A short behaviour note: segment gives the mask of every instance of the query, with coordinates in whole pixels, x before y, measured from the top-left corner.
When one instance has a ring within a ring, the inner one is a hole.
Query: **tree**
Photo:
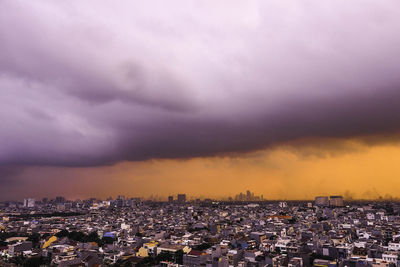
[[[100,239],[97,233],[98,232],[91,232],[90,234],[89,232],[89,236],[88,234],[84,239],[85,242],[95,242],[100,243]]]
[[[156,260],[159,264],[160,261],[173,261],[172,253],[166,252],[167,251],[163,251],[156,256]]]
[[[23,264],[24,267],[38,267],[43,266],[48,264],[48,263],[44,257],[31,257],[26,259]]]
[[[37,245],[39,243],[40,239],[40,234],[38,233],[33,233],[30,235],[29,236],[27,240],[32,242],[33,246]]]
[[[194,247],[194,250],[197,250],[202,251],[207,249],[213,246],[211,245],[213,244],[207,243],[203,243]]]
[[[56,234],[56,237],[60,238],[69,236],[69,231],[64,229],[60,231]]]
[[[85,238],[85,234],[81,232],[74,231],[72,232],[68,235],[69,238],[78,242],[83,242]]]
[[[102,241],[103,244],[114,244],[112,243],[116,240],[114,238],[110,237],[106,237],[108,236],[104,237],[103,237],[101,241]]]
[[[184,254],[183,250],[178,250],[175,254],[175,263],[179,264],[183,264],[183,254]]]

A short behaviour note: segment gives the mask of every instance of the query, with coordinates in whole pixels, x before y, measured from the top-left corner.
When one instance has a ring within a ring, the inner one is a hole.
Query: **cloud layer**
[[[306,2],[264,1],[241,2],[189,1],[149,1],[140,4],[127,1],[100,3],[96,1],[72,1],[67,2],[2,0],[0,4],[0,164],[80,166],[111,164],[121,161],[135,161],[153,158],[184,158],[254,150],[277,143],[305,137],[342,137],[390,133],[400,131],[400,34],[400,5],[397,0],[377,1],[373,0]]]
[[[323,157],[306,157],[281,147],[275,147],[266,151],[247,153],[245,157],[207,157],[182,160],[171,160],[167,159],[117,163],[111,166],[75,167],[30,166],[19,172],[0,169],[0,174],[8,174],[11,179],[0,186],[0,200],[19,200],[30,197],[38,199],[45,197],[52,198],[61,195],[69,199],[85,199],[92,197],[103,199],[120,195],[128,197],[147,197],[157,195],[166,200],[168,195],[175,195],[184,192],[190,198],[225,198],[249,190],[268,199],[293,200],[305,199],[310,200],[319,195],[342,195],[347,199],[376,199],[380,198],[400,200],[400,178],[400,144],[394,145],[381,144],[370,146],[350,141],[345,141],[357,148],[357,152],[336,154]],[[330,153],[321,147],[318,152]]]

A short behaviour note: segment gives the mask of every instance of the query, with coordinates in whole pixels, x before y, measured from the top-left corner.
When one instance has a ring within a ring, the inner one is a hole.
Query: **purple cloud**
[[[394,0],[384,2],[368,0],[288,3],[257,1],[247,3],[232,1],[224,3],[188,1],[180,2],[152,1],[138,4],[126,1],[111,4],[92,1],[67,2],[2,0],[0,4],[0,119],[0,164],[55,165],[69,166],[111,164],[120,161],[217,155],[221,153],[246,151],[263,148],[275,143],[303,137],[342,137],[395,132],[400,129],[400,85],[398,56],[400,52],[400,4]]]

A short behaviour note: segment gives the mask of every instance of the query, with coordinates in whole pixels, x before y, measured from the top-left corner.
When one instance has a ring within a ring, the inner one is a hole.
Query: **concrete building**
[[[24,199],[24,207],[32,208],[35,207],[35,199],[31,198],[26,198],[28,199]]]
[[[315,199],[315,205],[318,206],[328,206],[329,204],[329,198],[326,196],[317,196]]]
[[[287,208],[288,206],[287,202],[279,202],[279,207],[282,208]]]
[[[344,206],[343,197],[341,196],[331,196],[329,202],[330,206],[336,207],[340,207]]]
[[[19,242],[8,246],[8,254],[12,256],[15,256],[24,252],[25,251],[30,251],[32,248],[32,242],[30,241],[27,241],[23,242]]]
[[[207,255],[205,252],[196,250],[192,250],[188,253],[183,255],[183,265],[191,267],[192,266],[198,266],[205,265],[207,259]]]
[[[178,194],[177,201],[180,203],[185,203],[186,201],[186,194]]]

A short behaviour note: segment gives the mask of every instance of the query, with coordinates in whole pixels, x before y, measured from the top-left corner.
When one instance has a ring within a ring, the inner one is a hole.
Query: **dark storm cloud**
[[[182,3],[157,1],[138,4],[123,1],[111,4],[94,1],[65,2],[43,1],[28,2],[5,0],[0,2],[0,122],[0,164],[54,165],[77,166],[112,164],[119,161],[158,158],[184,158],[254,150],[305,137],[347,137],[390,134],[400,131],[400,62],[400,8],[398,1],[336,1],[291,3],[257,1],[250,3],[231,1],[225,3],[186,1]]]

